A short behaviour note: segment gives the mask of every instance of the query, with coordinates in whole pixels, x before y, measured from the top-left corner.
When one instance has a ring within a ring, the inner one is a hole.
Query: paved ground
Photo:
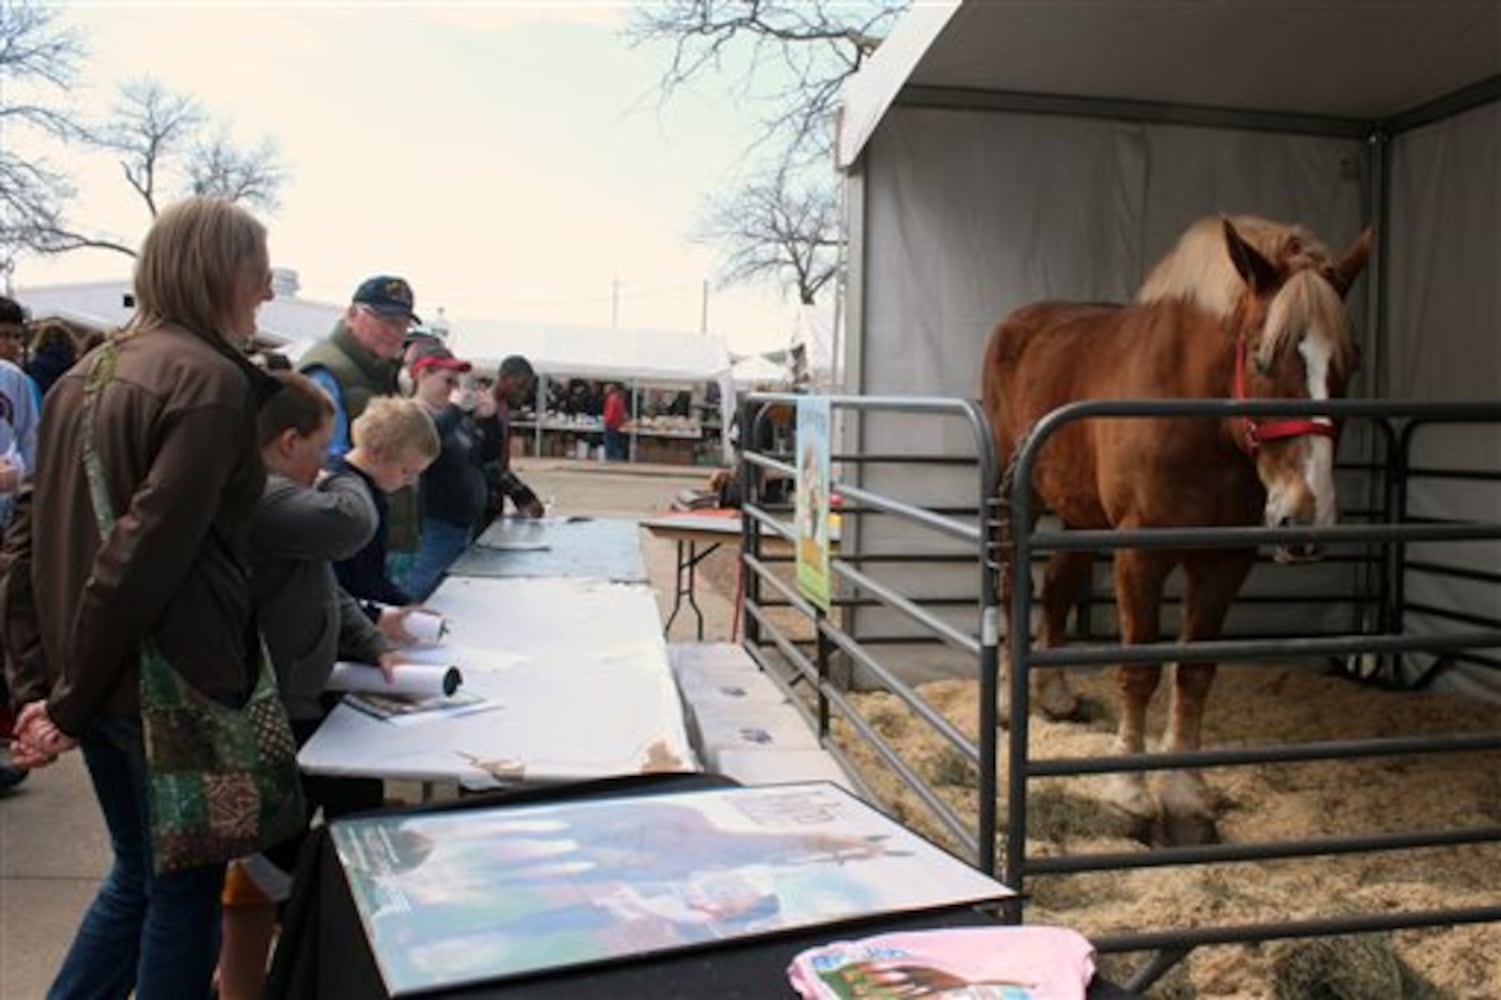
[[[74,752],[28,780],[16,790],[0,796],[0,1000],[33,1000],[43,996],[108,863],[108,845],[80,757]],[[707,471],[664,467],[610,466],[536,459],[518,465],[523,477],[555,512],[644,517],[665,509],[677,491],[703,482]],[[706,639],[728,639],[732,612],[731,598],[712,583],[728,579],[733,557],[723,551],[712,557],[717,564],[699,587],[699,603],[706,616]],[[662,609],[671,604],[675,547],[642,531],[643,554]],[[669,639],[691,639],[691,622],[680,614]]]

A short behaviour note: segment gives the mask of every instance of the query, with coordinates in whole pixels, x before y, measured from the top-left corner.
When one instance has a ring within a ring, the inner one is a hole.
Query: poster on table
[[[797,400],[795,522],[796,574],[799,592],[825,611],[829,611],[831,600],[830,537],[830,505],[831,483],[830,441],[831,409],[828,397],[802,397]]]
[[[930,909],[1009,897],[1012,891],[912,833],[833,784],[821,782],[343,820],[331,824],[331,836],[383,981],[392,996],[663,952],[874,915]]]

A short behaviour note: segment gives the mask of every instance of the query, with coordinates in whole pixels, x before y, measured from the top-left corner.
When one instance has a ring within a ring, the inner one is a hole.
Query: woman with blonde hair
[[[163,659],[184,684],[222,706],[242,705],[260,676],[260,650],[251,608],[248,538],[265,477],[256,441],[257,408],[278,385],[245,360],[243,348],[255,332],[257,308],[272,296],[265,227],[227,200],[193,197],[163,210],[141,244],[134,283],[137,311],[124,331],[56,382],[45,400],[36,470],[22,490],[5,545],[0,611],[12,691],[21,708],[14,743],[16,763],[36,767],[80,746],[109,832],[114,859],[49,992],[52,997],[135,996],[147,1000],[208,995],[219,944],[221,862],[157,871],[143,738],[141,670]],[[211,815],[236,804],[210,798]]]

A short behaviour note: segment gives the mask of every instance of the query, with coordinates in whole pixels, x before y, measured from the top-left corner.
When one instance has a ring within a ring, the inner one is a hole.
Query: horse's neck
[[[1230,322],[1218,320],[1201,308],[1184,300],[1155,307],[1170,310],[1164,323],[1154,325],[1153,329],[1161,339],[1158,348],[1164,356],[1157,370],[1166,376],[1163,383],[1164,396],[1179,398],[1233,398],[1234,364],[1236,345]]]

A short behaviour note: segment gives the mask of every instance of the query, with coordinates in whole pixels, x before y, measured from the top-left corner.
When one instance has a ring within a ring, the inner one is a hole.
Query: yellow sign
[[[827,397],[800,398],[797,405],[795,526],[796,530],[796,574],[799,592],[826,612],[830,609],[832,587],[830,563],[830,500],[832,484],[830,454],[831,407]]]

